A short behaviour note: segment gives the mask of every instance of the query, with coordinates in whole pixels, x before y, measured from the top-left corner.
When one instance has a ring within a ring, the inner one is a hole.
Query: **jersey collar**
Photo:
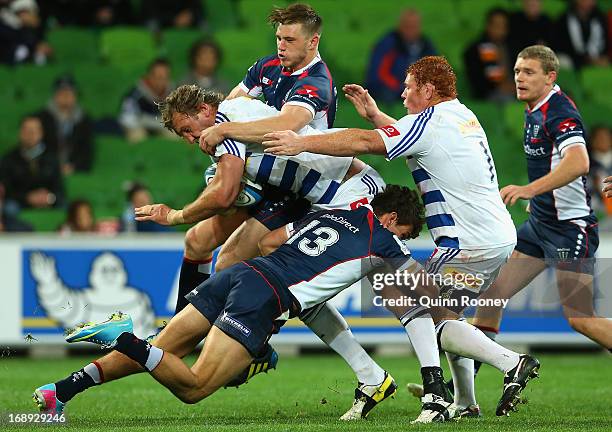
[[[310,63],[305,66],[302,68],[291,73],[290,74],[283,69],[283,74],[287,76],[291,76],[298,75],[302,74],[303,72],[311,67],[315,64],[321,61],[322,61],[321,57],[319,53],[317,53],[317,54]]]
[[[541,101],[531,110],[529,110],[529,113],[532,113],[536,111],[542,107],[549,100],[552,95],[556,93],[561,91],[560,87],[556,84],[554,86],[547,96]]]

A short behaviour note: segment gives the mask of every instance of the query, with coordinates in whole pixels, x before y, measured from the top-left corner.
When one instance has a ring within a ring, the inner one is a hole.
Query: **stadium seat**
[[[338,32],[334,29],[333,31],[327,31],[321,45],[321,51],[324,61],[329,65],[331,73],[338,88],[347,83],[364,83],[366,72],[373,46],[382,34],[374,32]]]
[[[70,68],[66,66],[52,65],[37,66],[28,64],[17,67],[14,74],[15,96],[15,102],[12,108],[23,114],[29,113],[41,110],[46,104],[53,92],[52,84],[60,76],[70,72]]]
[[[66,27],[64,28],[56,28],[48,33],[47,39],[54,51],[54,58],[57,63],[70,65],[84,63],[96,63],[99,59],[98,36],[92,29]]]
[[[262,2],[258,0],[241,0],[238,4],[239,15],[242,23],[244,26],[244,31],[251,31],[255,30],[260,31],[265,30],[269,32],[273,32],[272,28],[267,21],[268,17],[272,10],[274,5],[282,7],[287,7],[283,2],[270,3]]]
[[[156,57],[157,53],[153,38],[150,32],[146,29],[134,27],[119,27],[108,29],[103,31],[100,38],[100,48],[102,57],[108,64],[121,69],[129,71],[138,70],[143,71],[150,62]]]
[[[185,29],[168,29],[163,32],[160,49],[160,54],[169,60],[172,66],[172,73],[175,80],[184,75],[189,68],[189,52],[192,44],[196,41],[206,36],[199,30]]]
[[[238,27],[240,17],[235,0],[203,0],[203,8],[207,24],[213,34],[222,30],[234,29]]]
[[[601,91],[604,89],[612,89],[612,72],[609,67],[586,67],[581,70],[582,78],[582,82],[586,98],[590,101],[607,107],[608,111],[612,109],[612,99],[610,96],[609,91]]]
[[[64,221],[66,216],[65,210],[61,209],[24,209],[19,214],[19,218],[26,222],[30,223],[34,227],[35,231],[46,232],[52,232],[56,231]]]
[[[523,133],[523,128],[525,120],[525,104],[517,101],[517,102],[508,103],[503,107],[506,133],[514,139],[519,139],[522,143]]]
[[[238,83],[244,76],[251,65],[258,59],[262,57],[276,52],[274,34],[270,31],[261,32],[261,34],[249,33],[237,30],[227,30],[218,32],[214,35],[223,52],[223,62],[220,68],[220,72],[223,77],[231,83]]]
[[[107,65],[96,65],[85,64],[75,66],[74,71],[75,78],[79,87],[81,103],[88,114],[95,118],[112,117],[116,117],[119,111],[120,103],[122,98],[133,84],[135,72],[131,76],[121,69]]]

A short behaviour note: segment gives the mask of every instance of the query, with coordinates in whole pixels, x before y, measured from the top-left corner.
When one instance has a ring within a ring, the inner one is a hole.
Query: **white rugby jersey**
[[[426,222],[436,245],[461,249],[485,249],[505,246],[516,242],[516,232],[513,222],[500,197],[495,167],[486,136],[474,113],[456,99],[431,106],[417,115],[406,115],[396,123],[377,130],[383,139],[387,150],[387,159],[405,157],[415,182],[421,193],[426,209]]]
[[[285,190],[290,190],[305,198],[314,204],[328,204],[334,197],[352,161],[353,157],[333,157],[305,152],[295,156],[277,156],[269,154],[264,154],[262,144],[244,143],[230,139],[225,139],[217,148],[213,159],[216,163],[221,155],[228,153],[242,158],[245,162],[245,172],[250,179],[261,184],[271,184]],[[215,123],[234,121],[246,122],[279,115],[279,111],[258,100],[242,97],[221,102],[219,106]],[[306,135],[323,133],[307,125],[299,131],[299,135]]]

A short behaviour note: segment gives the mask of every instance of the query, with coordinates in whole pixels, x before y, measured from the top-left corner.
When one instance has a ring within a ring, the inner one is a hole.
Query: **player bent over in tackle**
[[[372,203],[380,218],[376,217],[369,206],[353,211],[329,211],[315,213],[299,224],[287,243],[269,256],[241,262],[211,277],[187,296],[191,304],[176,316],[150,345],[126,332],[130,324],[128,319],[117,317],[107,322],[82,328],[68,336],[68,341],[87,341],[112,346],[148,371],[183,401],[193,403],[207,396],[244,371],[266,346],[269,336],[276,332],[285,320],[303,310],[315,308],[362,277],[371,270],[384,264],[380,257],[399,258],[403,267],[413,271],[418,265],[410,257],[408,250],[394,234],[407,238],[412,232],[418,233],[423,223],[423,209],[415,192],[393,185],[377,196]],[[394,311],[405,326],[422,362],[427,391],[435,395],[443,403],[437,404],[433,396],[428,409],[436,408],[444,415],[449,402],[444,402],[445,390],[436,347],[433,323],[425,308],[418,307],[405,311]],[[101,379],[95,362],[65,379],[36,389],[35,398],[43,410],[59,412],[78,387],[72,378]],[[394,393],[397,388],[387,374],[382,385],[359,387],[358,392],[358,414],[366,416],[377,403]],[[200,358],[190,370],[176,354],[188,353],[206,336],[206,341]],[[273,233],[272,239],[286,240],[285,227]],[[264,247],[268,250],[270,242],[266,240]],[[421,314],[422,319],[411,319]]]
[[[88,341],[109,346],[133,360],[186,403],[194,403],[206,397],[244,371],[267,344],[268,339],[289,317],[296,316],[300,311],[316,307],[374,270],[395,270],[413,273],[425,273],[399,239],[417,231],[422,223],[422,208],[415,193],[397,186],[389,186],[373,200],[372,207],[364,206],[352,211],[324,211],[315,213],[296,224],[273,232],[262,241],[262,248],[267,252],[286,239],[279,249],[268,256],[241,262],[213,276],[186,296],[191,304],[175,317],[151,345],[126,331],[130,325],[129,320],[120,318],[82,328],[68,336],[68,341]],[[435,338],[435,331],[429,311],[417,302],[417,306],[391,309],[406,329],[419,360],[426,394],[418,422],[444,421],[449,418],[448,408],[453,401],[444,384]],[[47,412],[61,412],[64,400],[74,392],[73,377],[96,379],[95,361],[90,370],[84,369],[61,381],[36,389],[34,396],[41,409]],[[384,385],[359,387],[354,409],[365,417],[377,403],[395,392],[395,386],[389,385],[384,392],[377,391]],[[383,298],[397,298],[401,295],[418,296],[434,294],[425,276],[415,291],[401,291],[399,287],[384,287]],[[191,351],[205,335],[206,341],[199,359],[190,370],[175,353]],[[519,358],[518,354],[505,350],[503,356]]]

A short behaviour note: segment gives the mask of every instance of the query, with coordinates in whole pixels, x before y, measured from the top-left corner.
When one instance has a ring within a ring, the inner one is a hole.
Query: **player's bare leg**
[[[386,372],[377,364],[370,357],[356,340],[345,320],[334,307],[326,303],[315,310],[310,311],[302,317],[305,324],[348,363],[357,376],[358,382],[365,386],[378,389],[382,386],[395,388],[395,384]],[[241,225],[224,244],[217,258],[216,269],[218,271],[228,267],[240,261],[260,255],[258,243],[270,231],[263,224],[253,217]],[[356,413],[352,412],[346,419],[364,418],[372,408]]]
[[[597,316],[596,315],[593,308],[593,275],[561,270],[557,270],[556,273],[560,297],[565,316],[573,329],[594,341],[608,350],[612,349],[612,320]]]
[[[255,218],[250,218],[245,221],[236,229],[231,234],[224,243],[217,258],[215,270],[219,271],[229,267],[234,264],[243,260],[249,259],[260,255],[258,244],[263,237],[271,231]]]
[[[177,302],[176,313],[188,304],[184,296],[201,283],[210,278],[213,251],[227,240],[230,235],[248,218],[247,210],[243,208],[235,208],[231,214],[217,215],[200,222],[188,230],[185,237],[185,253],[180,273],[179,284],[179,294]]]
[[[161,362],[150,373],[155,379],[166,387],[178,398],[184,402],[190,404],[196,403],[213,393],[246,368],[251,362],[253,358],[243,345],[224,333],[218,328],[213,326],[208,335],[202,351],[198,359],[191,369],[178,357],[170,353],[165,352]],[[200,317],[208,322],[200,313]],[[194,308],[194,312],[199,314]]]
[[[509,299],[519,292],[525,287],[539,274],[546,268],[546,263],[541,259],[530,256],[517,251],[514,251],[507,263],[503,266],[497,279],[492,285],[480,298],[487,299]],[[481,329],[488,329],[495,333],[498,333],[503,313],[503,308],[491,306],[492,307],[478,307],[474,316],[473,325]]]
[[[93,386],[125,377],[143,371],[139,364],[115,350],[108,354],[87,365],[83,369],[76,371],[64,380],[55,383],[55,396],[63,406],[77,394]],[[209,263],[212,259],[212,251],[227,239],[230,235],[244,220],[247,216],[245,211],[239,209],[235,214],[223,216],[216,216],[201,222],[194,226],[186,233],[185,256],[192,263],[200,261],[207,257]],[[154,345],[158,346],[164,350],[172,353],[181,358],[191,352],[202,339],[203,335],[193,340],[182,338],[169,338],[163,330],[155,339]],[[183,296],[198,285],[190,286],[183,283],[183,287],[179,289],[179,295],[176,311],[178,315],[188,303]],[[195,265],[194,272],[200,274],[201,265]],[[181,281],[185,282],[183,275],[186,265],[184,260],[182,270]],[[201,273],[205,280],[210,275]],[[207,272],[210,273],[210,265]]]

